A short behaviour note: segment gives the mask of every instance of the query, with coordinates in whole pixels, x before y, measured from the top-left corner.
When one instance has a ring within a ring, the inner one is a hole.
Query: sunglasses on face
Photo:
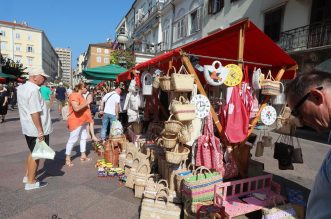
[[[293,115],[295,117],[299,117],[300,113],[300,108],[302,105],[308,98],[311,92],[310,90],[306,95],[304,95],[291,111],[291,115]],[[322,88],[324,87],[318,87],[315,89],[320,90],[324,89]]]

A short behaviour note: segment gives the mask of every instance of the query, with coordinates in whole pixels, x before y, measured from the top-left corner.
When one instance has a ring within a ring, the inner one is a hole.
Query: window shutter
[[[178,39],[177,34],[177,24],[179,23],[175,23],[173,27],[173,40],[174,42],[177,41],[177,37]]]
[[[198,8],[197,11],[197,27],[196,31],[199,31],[201,28],[202,18],[201,14],[202,12],[202,8]]]
[[[213,10],[214,0],[209,0],[208,3],[208,14],[213,14]]]

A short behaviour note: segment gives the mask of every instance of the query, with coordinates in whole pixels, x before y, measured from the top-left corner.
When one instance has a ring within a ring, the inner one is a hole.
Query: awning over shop
[[[102,66],[94,68],[90,68],[83,70],[83,74],[86,78],[90,79],[103,80],[115,80],[117,76],[118,75],[128,70],[116,64],[109,64],[111,65]]]
[[[218,58],[238,60],[239,43],[240,29],[246,24],[247,24],[243,33],[244,35],[244,48],[243,61],[248,62],[256,62],[253,64],[245,63],[251,71],[254,67],[259,67],[264,71],[271,70],[275,76],[280,68],[284,67],[284,66],[288,68],[296,65],[296,62],[256,26],[251,22],[246,20],[233,25],[226,29],[218,31],[215,33],[203,38],[190,43],[145,62],[137,65],[128,71],[117,76],[117,81],[121,81],[130,79],[130,72],[135,69],[140,70],[149,66],[155,65],[165,71],[168,67],[166,62],[179,57],[181,51],[190,55],[198,55],[200,65],[209,65],[214,61],[212,58],[202,57],[200,56],[218,57]],[[293,79],[295,75],[295,70],[289,70],[284,73],[283,79]],[[237,63],[234,61],[221,61],[222,65],[225,65],[231,63]],[[175,59],[174,65],[180,66],[182,61]]]
[[[7,78],[12,79],[16,79],[16,76],[8,74],[7,74],[0,72],[0,78]]]

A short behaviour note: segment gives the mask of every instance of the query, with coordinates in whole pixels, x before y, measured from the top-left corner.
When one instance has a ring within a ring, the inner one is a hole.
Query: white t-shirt
[[[115,110],[115,108],[116,104],[120,103],[120,97],[114,90],[113,92],[107,93],[102,99],[102,100],[105,104],[104,112],[112,115],[116,115]],[[110,96],[111,94],[111,97],[109,97]],[[108,100],[108,96],[109,98]]]
[[[40,112],[41,122],[43,129],[44,135],[49,135],[53,131],[51,123],[50,110],[41,96],[40,90],[39,92],[40,87],[33,83],[28,80],[25,84],[18,86],[17,91],[17,99],[21,125],[23,134],[32,137],[38,137],[38,132],[32,120],[31,114],[38,112]]]

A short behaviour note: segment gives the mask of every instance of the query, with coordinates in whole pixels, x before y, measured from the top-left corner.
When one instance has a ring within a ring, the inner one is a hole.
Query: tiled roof
[[[28,29],[38,30],[38,29],[28,26],[18,23],[3,21],[4,20],[0,20],[0,24],[2,24],[10,26],[20,27]]]

